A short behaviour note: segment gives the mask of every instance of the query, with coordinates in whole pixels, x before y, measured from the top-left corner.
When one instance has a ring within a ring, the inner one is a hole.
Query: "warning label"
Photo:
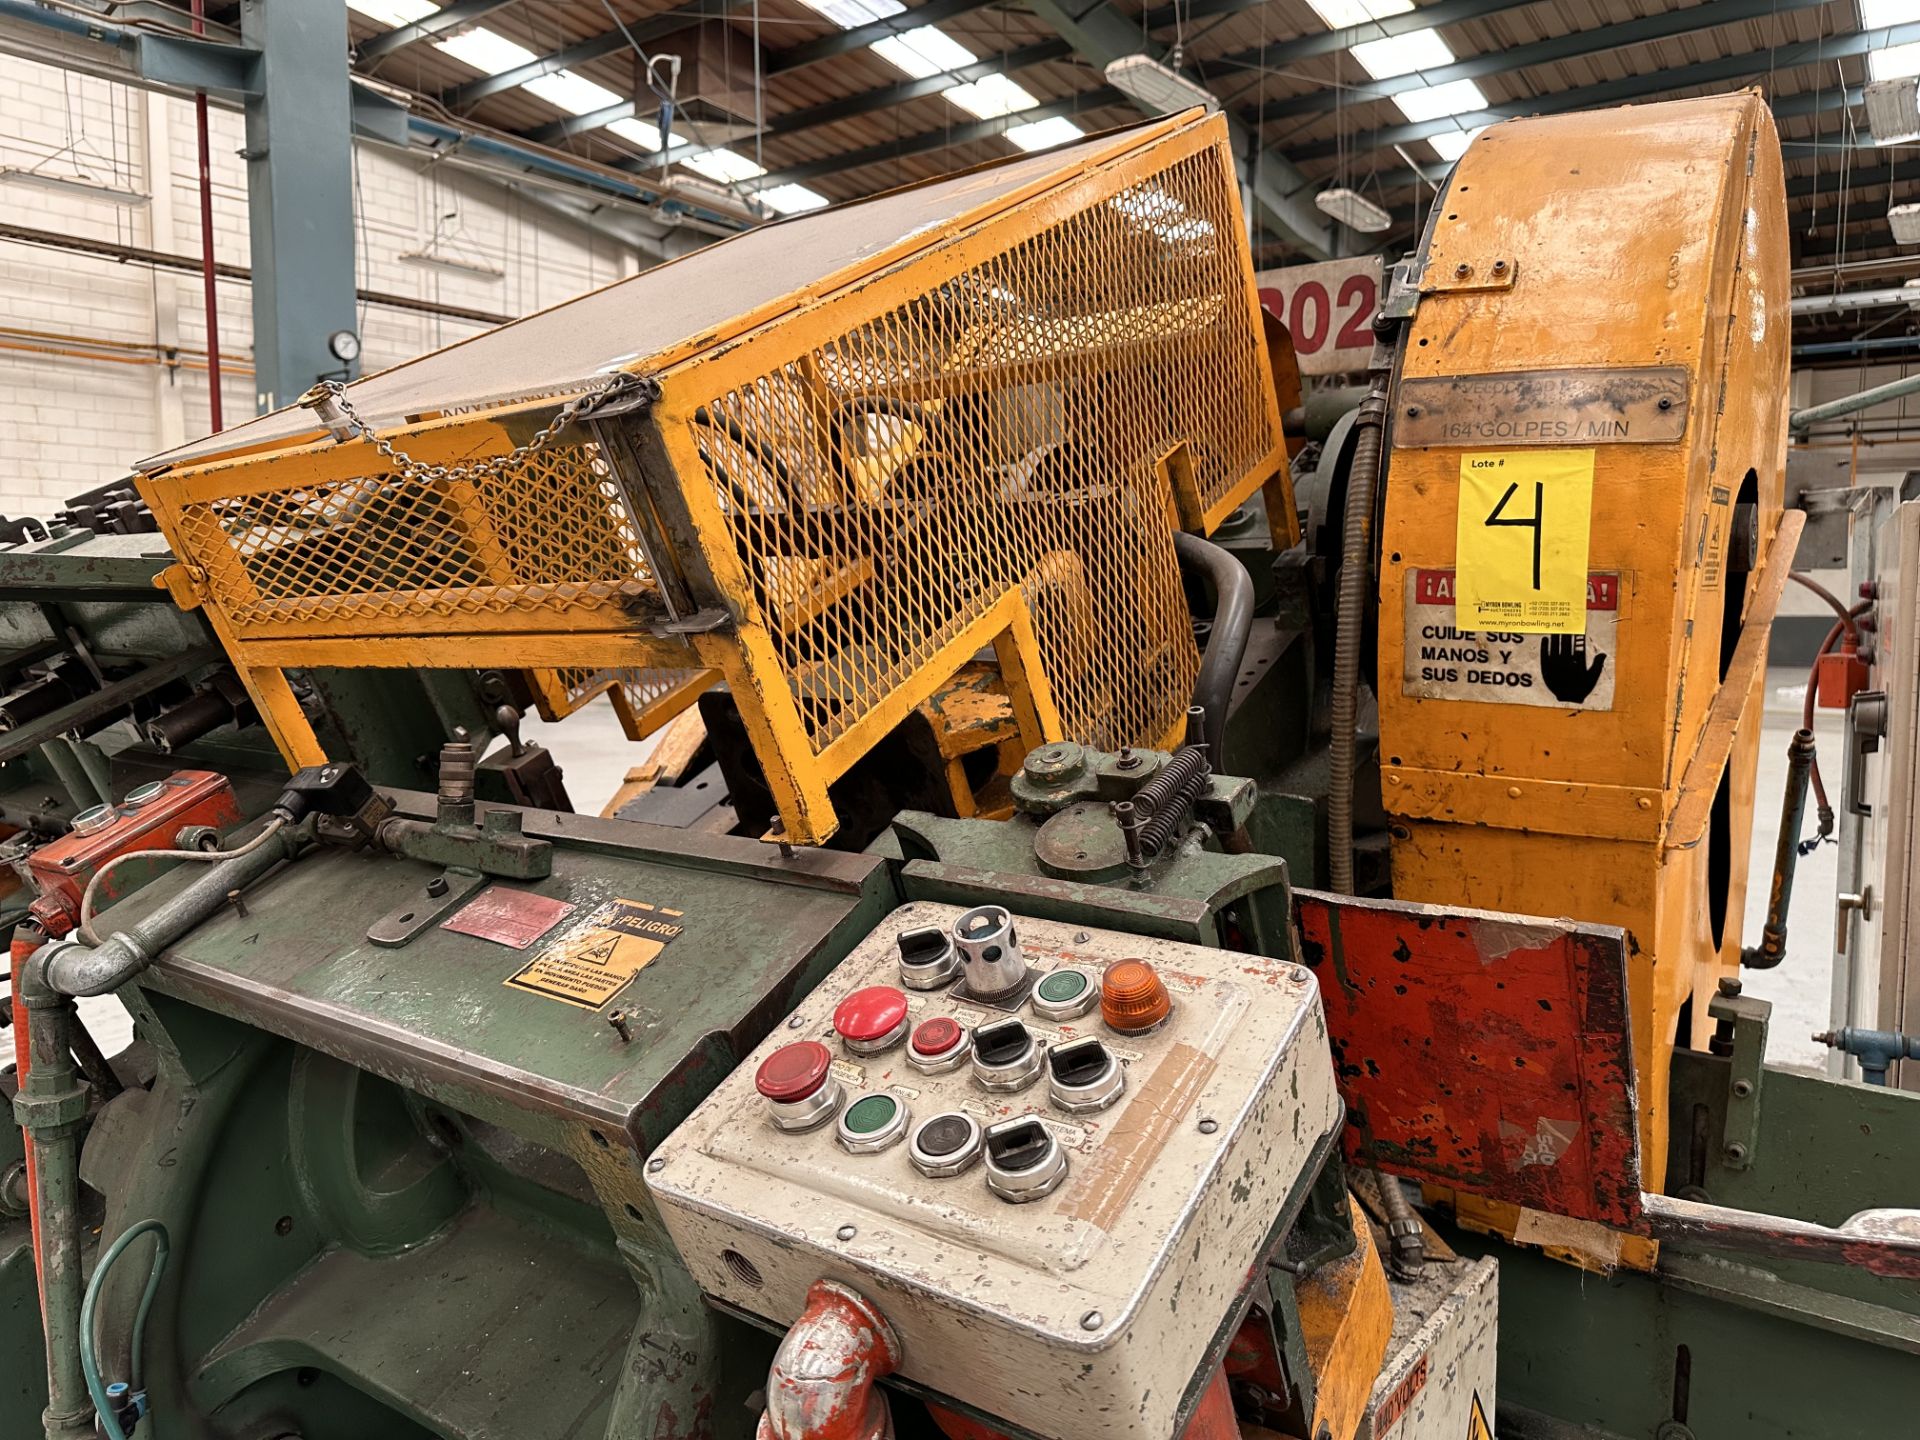
[[[1494,1433],[1488,1421],[1483,1404],[1476,1390],[1472,1396],[1471,1409],[1468,1428],[1468,1440],[1494,1440]]]
[[[1455,571],[1418,569],[1407,574],[1404,694],[1424,698],[1593,710],[1613,709],[1620,579],[1617,573],[1588,573],[1583,634],[1540,634],[1458,628]]]
[[[1413,1367],[1398,1382],[1376,1408],[1374,1431],[1375,1437],[1383,1437],[1401,1420],[1427,1383],[1430,1366],[1430,1354],[1422,1354]]]
[[[594,911],[583,924],[540,952],[527,965],[503,982],[508,986],[589,1009],[600,1009],[683,932],[682,911],[626,899],[611,899]]]

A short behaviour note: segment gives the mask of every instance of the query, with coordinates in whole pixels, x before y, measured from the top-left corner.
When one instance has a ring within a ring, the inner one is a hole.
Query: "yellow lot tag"
[[[509,986],[585,1008],[597,1009],[610,1002],[631,979],[655,959],[683,930],[682,911],[624,899],[611,899],[594,911],[585,924],[548,946],[504,982]]]
[[[1581,634],[1585,629],[1594,450],[1526,450],[1462,455],[1456,542],[1458,628],[1467,631]]]

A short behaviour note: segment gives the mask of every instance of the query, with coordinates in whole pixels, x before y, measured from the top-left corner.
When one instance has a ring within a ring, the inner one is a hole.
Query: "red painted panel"
[[[1304,961],[1320,979],[1342,1096],[1348,1106],[1347,1155],[1399,1175],[1561,1215],[1632,1228],[1640,1218],[1640,1161],[1626,988],[1626,939],[1618,928],[1294,891]]]

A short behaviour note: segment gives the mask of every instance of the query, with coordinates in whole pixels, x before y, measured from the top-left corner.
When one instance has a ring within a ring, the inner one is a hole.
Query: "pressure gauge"
[[[328,348],[335,358],[346,364],[352,364],[360,357],[362,349],[361,338],[351,329],[340,329],[330,334],[327,341]]]

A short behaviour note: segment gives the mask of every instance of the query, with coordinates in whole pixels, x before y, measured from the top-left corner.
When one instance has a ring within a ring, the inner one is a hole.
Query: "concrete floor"
[[[1800,860],[1786,963],[1772,972],[1747,972],[1747,991],[1775,1005],[1768,1059],[1774,1063],[1816,1069],[1824,1068],[1826,1048],[1812,1043],[1811,1034],[1827,1027],[1837,848],[1828,844]],[[548,726],[532,716],[525,723],[525,738],[551,748],[562,767],[570,796],[579,811],[596,814],[632,766],[644,762],[652,743],[628,741],[609,704],[596,703],[563,723]],[[1763,920],[1777,832],[1787,744],[1799,722],[1805,682],[1802,671],[1776,671],[1769,674],[1744,931],[1750,942],[1757,937]],[[118,1002],[108,997],[82,1002],[82,1014],[109,1053],[125,1044],[130,1026]],[[1816,733],[1828,765],[1829,782],[1837,799],[1840,712],[1816,711]]]

